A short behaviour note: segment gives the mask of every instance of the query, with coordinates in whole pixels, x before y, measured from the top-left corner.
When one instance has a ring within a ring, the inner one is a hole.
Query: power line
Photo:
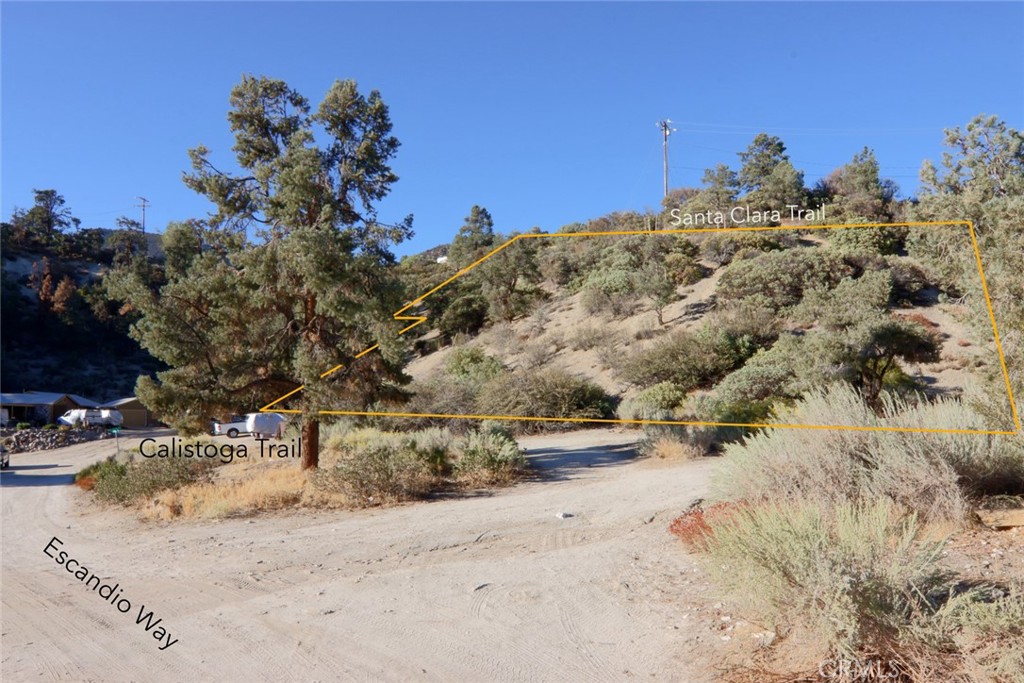
[[[744,129],[744,131],[759,132],[771,130],[811,133],[838,134],[887,134],[919,132],[926,132],[935,133],[944,130],[943,126],[930,127],[884,128],[869,129],[837,128],[786,127],[774,126],[754,126],[743,124],[704,123],[689,121],[682,121],[679,125],[692,126],[699,126],[713,128]],[[720,132],[718,131],[705,131],[709,132]]]
[[[700,134],[713,134],[749,136],[760,132],[777,131],[782,132],[789,137],[812,136],[832,137],[841,136],[861,136],[870,134],[877,135],[896,135],[923,134],[935,135],[937,131],[919,131],[915,133],[894,130],[890,131],[838,131],[827,132],[797,131],[787,131],[771,127],[763,127],[759,129],[755,128],[747,130],[715,130],[684,128],[679,131]]]

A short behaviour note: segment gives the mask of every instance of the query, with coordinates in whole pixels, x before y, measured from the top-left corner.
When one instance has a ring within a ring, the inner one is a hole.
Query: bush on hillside
[[[465,334],[474,335],[479,332],[487,322],[488,312],[488,304],[486,299],[478,294],[468,294],[454,300],[446,309],[437,323],[438,327],[442,333],[449,337],[453,337],[458,334]]]
[[[751,231],[733,232],[724,231],[714,233],[704,236],[700,243],[699,249],[700,257],[719,266],[728,265],[740,251],[756,252],[766,252],[780,250],[785,246],[780,239],[780,233],[774,232]]]
[[[756,342],[747,335],[737,336],[728,330],[707,325],[693,333],[682,330],[658,340],[646,348],[623,359],[617,369],[617,374],[624,380],[637,386],[645,387],[664,382],[672,382],[687,392],[697,388],[708,386],[719,380],[753,354],[757,349]]]
[[[620,419],[635,420],[673,420],[675,409],[685,402],[687,395],[686,390],[671,382],[662,382],[651,386],[639,392],[634,396],[625,400],[621,403],[617,412]]]
[[[488,354],[482,349],[478,347],[459,347],[452,351],[446,363],[445,368],[447,374],[458,380],[468,382],[474,385],[481,385],[503,372],[506,368],[498,359]]]
[[[826,233],[829,248],[841,253],[860,252],[882,255],[895,255],[904,248],[909,229],[905,227],[879,227],[877,228],[855,228],[829,229]]]
[[[793,306],[800,302],[806,290],[813,288],[833,289],[843,278],[852,274],[852,270],[835,252],[819,248],[796,248],[783,251],[764,253],[755,258],[728,266],[722,275],[717,292],[719,299],[724,302],[734,302],[757,296],[776,312]]]
[[[578,351],[583,351],[590,350],[606,342],[612,337],[612,333],[607,326],[590,323],[582,323],[574,328],[568,337],[568,343],[571,348]]]
[[[892,296],[893,284],[892,277],[888,271],[868,272],[855,279],[851,277],[841,279],[833,288],[815,287],[806,290],[799,304],[794,307],[791,313],[792,320],[808,325],[817,323],[829,330],[845,330],[860,324],[867,318],[887,310]]]
[[[479,395],[479,410],[480,414],[531,417],[543,417],[564,418],[569,422],[574,418],[608,418],[612,412],[612,401],[600,387],[557,368],[548,368],[534,372],[517,371],[500,375],[486,384]],[[554,422],[515,422],[516,429],[522,431],[565,428],[568,423]]]

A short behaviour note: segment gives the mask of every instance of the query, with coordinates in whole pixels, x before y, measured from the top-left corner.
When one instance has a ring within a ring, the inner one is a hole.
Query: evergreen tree
[[[742,163],[738,178],[741,188],[746,192],[753,192],[759,190],[778,165],[784,161],[788,161],[788,157],[785,153],[785,146],[780,138],[763,133],[759,133],[745,151],[738,154]]]
[[[881,178],[878,162],[873,151],[865,146],[850,162],[818,182],[814,193],[821,201],[826,202],[829,222],[894,222],[898,206],[895,199],[898,189],[893,181]]]
[[[455,268],[460,269],[472,264],[496,246],[493,219],[486,208],[474,205],[452,243],[448,253],[449,261]]]
[[[1024,413],[1024,242],[1024,133],[1009,127],[995,116],[978,115],[963,130],[959,127],[945,131],[945,143],[950,150],[942,155],[941,169],[926,160],[921,169],[922,191],[909,213],[914,221],[971,220],[975,228],[994,315],[997,322],[1019,415]],[[925,227],[913,229],[907,243],[911,255],[923,260],[941,279],[944,287],[971,300],[975,330],[983,338],[992,338],[992,330],[971,242],[966,229]],[[1011,423],[1006,397],[1006,383],[1000,368],[991,375],[991,425],[1004,429]]]
[[[764,211],[776,210],[784,213],[787,205],[805,206],[806,194],[803,181],[803,173],[795,169],[785,153],[785,146],[780,138],[759,133],[745,152],[738,153],[743,165],[737,177],[741,189],[745,191],[744,202],[751,210]]]
[[[231,173],[215,167],[205,146],[190,150],[193,171],[184,177],[186,184],[212,201],[215,211],[207,225],[192,223],[190,236],[176,227],[167,283],[156,288],[125,268],[112,281],[112,292],[142,314],[132,335],[172,369],[138,380],[137,396],[174,426],[194,431],[205,429],[207,418],[252,410],[290,392],[296,392],[278,406],[301,411],[302,468],[318,465],[320,410],[362,410],[375,401],[399,398],[404,354],[390,315],[402,305],[401,290],[392,273],[393,257],[388,247],[411,235],[411,216],[395,227],[378,223],[374,204],[385,197],[397,178],[388,164],[398,147],[387,108],[376,90],[364,97],[353,81],[335,81],[314,113],[304,97],[280,80],[246,76],[231,92],[229,118],[239,173]],[[356,354],[376,344],[379,348],[356,361]],[[183,245],[198,237],[198,249]]]

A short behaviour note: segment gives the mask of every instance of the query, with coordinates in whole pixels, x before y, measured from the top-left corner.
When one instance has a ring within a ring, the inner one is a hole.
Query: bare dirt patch
[[[690,556],[666,530],[667,523],[706,491],[710,459],[651,469],[633,461],[631,447],[639,432],[599,430],[525,439],[522,443],[541,469],[537,479],[509,489],[384,509],[278,512],[256,518],[201,521],[147,522],[120,508],[97,509],[88,493],[69,485],[74,471],[113,452],[113,442],[105,441],[17,457],[3,474],[3,675],[5,680],[76,681],[336,680],[531,681],[711,680],[709,669],[724,641],[693,622],[707,607],[708,589]],[[92,594],[41,550],[56,535],[73,555],[121,585],[132,599],[157,609],[180,642],[164,652],[129,619]]]

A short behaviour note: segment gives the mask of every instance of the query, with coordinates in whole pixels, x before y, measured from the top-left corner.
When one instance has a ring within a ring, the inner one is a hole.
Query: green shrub
[[[446,363],[445,369],[448,374],[456,379],[478,385],[482,384],[502,373],[505,369],[504,365],[496,358],[487,354],[481,347],[461,347],[453,350]]]
[[[727,329],[707,325],[693,333],[683,330],[663,338],[646,348],[625,358],[617,369],[620,377],[631,384],[644,387],[663,382],[672,382],[687,392],[697,388],[713,384],[739,365],[757,350],[756,342],[747,335],[737,336]]]
[[[675,284],[685,286],[692,285],[709,275],[709,270],[700,264],[690,255],[679,253],[671,253],[665,256],[665,267],[671,279]]]
[[[922,527],[914,516],[905,516],[890,501],[856,504],[847,502],[830,509],[796,501],[786,505],[739,506],[728,515],[718,516],[706,539],[707,568],[716,582],[742,595],[744,604],[760,619],[783,630],[797,624],[818,636],[828,650],[849,658],[897,640],[903,627],[918,614],[932,612],[942,597],[948,597],[949,579],[935,564],[942,551],[942,543],[924,543]]]
[[[126,467],[124,464],[117,462],[115,456],[111,456],[106,459],[90,464],[75,474],[75,483],[91,478],[98,479],[106,477],[114,478],[126,475]]]
[[[27,422],[20,422],[16,424],[16,430],[26,430],[32,428],[32,424]]]
[[[490,427],[468,433],[457,445],[458,456],[455,462],[455,469],[458,479],[470,485],[501,485],[511,483],[526,469],[527,463],[523,452],[513,438],[503,429]]]
[[[828,247],[841,253],[858,252],[885,255],[894,255],[903,249],[908,232],[908,227],[879,227],[877,228],[855,228],[833,229],[827,231]]]
[[[581,291],[580,300],[582,308],[590,315],[606,315],[617,318],[628,317],[636,309],[638,298],[631,290],[622,291],[606,290],[601,285],[588,282]]]
[[[776,312],[796,305],[802,299],[805,291],[812,288],[833,289],[843,278],[852,274],[852,269],[833,251],[816,248],[797,248],[761,254],[755,258],[728,266],[723,273],[717,291],[719,299],[724,302],[733,302],[756,296],[763,297],[763,301]]]
[[[478,294],[470,294],[455,299],[447,308],[438,322],[438,327],[442,333],[450,337],[460,334],[467,334],[474,335],[486,324],[488,312],[488,302],[484,297]]]
[[[58,426],[52,423],[47,423],[49,424],[45,424],[42,428],[44,430],[56,430]]]
[[[617,411],[620,419],[635,420],[672,420],[676,409],[686,400],[687,392],[681,387],[671,382],[662,382],[644,389],[631,398],[624,400]]]
[[[480,414],[526,417],[544,417],[563,418],[570,422],[572,418],[605,418],[610,416],[612,411],[611,400],[600,387],[557,368],[549,368],[536,372],[518,371],[498,376],[485,385],[479,397],[479,410]],[[566,423],[531,423],[516,422],[516,428],[520,430],[566,428]]]
[[[204,458],[199,459],[171,457],[138,460],[133,457],[126,463],[120,464],[112,458],[102,462],[90,475],[96,478],[93,489],[98,499],[106,502],[129,505],[143,498],[148,498],[161,491],[177,488],[209,479],[213,469],[218,465],[219,460]]]
[[[422,436],[385,432],[372,429],[354,430],[337,442],[331,444],[336,464],[329,467],[322,467],[314,473],[312,480],[314,485],[326,490],[344,494],[354,505],[364,506],[422,498],[441,485],[441,473],[447,468],[447,451],[441,448],[442,431],[438,430]]]
[[[1019,644],[1024,636],[1024,592],[1019,584],[1007,588],[967,583],[938,566],[944,543],[934,540],[914,515],[908,515],[888,500],[860,504],[844,503],[830,510],[806,503],[731,506],[714,514],[709,525],[695,527],[695,546],[706,551],[706,566],[713,579],[737,595],[751,615],[783,633],[796,627],[815,639],[819,655],[850,660],[880,655],[890,657],[908,677],[896,680],[1018,681],[1024,657]],[[804,655],[812,643],[803,640]]]
[[[700,257],[719,266],[728,265],[740,251],[755,252],[765,252],[778,250],[784,248],[777,234],[758,231],[743,231],[741,232],[718,232],[705,236],[700,244]]]
[[[845,278],[838,282],[833,288],[815,287],[806,291],[801,302],[793,310],[791,315],[794,320],[807,324],[817,323],[830,330],[844,330],[860,324],[867,318],[887,310],[892,296],[893,284],[891,275],[886,271],[868,272],[857,278]]]

